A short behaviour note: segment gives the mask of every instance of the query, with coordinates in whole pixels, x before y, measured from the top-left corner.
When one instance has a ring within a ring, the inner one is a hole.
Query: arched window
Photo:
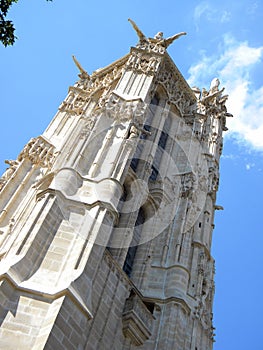
[[[145,221],[145,216],[144,209],[140,208],[135,224],[132,241],[127,253],[125,261],[123,267],[124,272],[130,277],[132,272],[132,269],[138,245],[140,241],[143,224]]]

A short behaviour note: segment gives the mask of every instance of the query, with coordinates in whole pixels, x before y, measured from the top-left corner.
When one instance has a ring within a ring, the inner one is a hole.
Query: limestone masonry
[[[219,179],[219,160],[222,150],[222,132],[226,130],[225,122],[228,115],[225,105],[227,97],[219,87],[219,80],[214,78],[209,89],[190,88],[166,51],[167,47],[184,34],[183,32],[165,40],[161,31],[153,38],[147,38],[132,20],[130,21],[139,38],[138,46],[130,48],[130,53],[108,66],[88,75],[74,56],[74,61],[80,71],[79,79],[60,106],[57,113],[43,134],[30,140],[15,160],[5,161],[9,166],[0,179],[0,273],[1,277],[0,349],[130,350],[136,348],[146,350],[212,350],[214,335],[212,307],[214,292],[214,260],[210,253],[215,209],[223,209],[215,203]]]

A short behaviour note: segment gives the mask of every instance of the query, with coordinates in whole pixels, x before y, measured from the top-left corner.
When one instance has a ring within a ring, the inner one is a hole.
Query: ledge
[[[15,290],[20,291],[26,294],[31,295],[37,298],[48,302],[53,301],[65,296],[68,296],[72,301],[88,319],[92,319],[93,317],[92,313],[91,312],[84,301],[76,290],[70,285],[69,287],[55,293],[49,293],[43,292],[39,290],[19,286],[19,284],[8,274],[4,274],[6,275],[1,276],[0,281],[2,280],[6,280],[7,281],[12,285]]]

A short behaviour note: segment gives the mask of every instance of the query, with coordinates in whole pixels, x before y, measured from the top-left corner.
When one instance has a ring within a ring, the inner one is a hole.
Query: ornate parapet
[[[138,346],[142,345],[144,342],[150,338],[152,330],[154,317],[153,316],[141,299],[133,290],[130,296],[126,300],[122,316],[123,330],[125,337],[130,338],[133,345]]]

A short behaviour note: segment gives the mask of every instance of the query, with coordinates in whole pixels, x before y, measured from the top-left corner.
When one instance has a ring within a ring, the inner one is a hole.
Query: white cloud
[[[252,146],[254,149],[263,150],[263,85],[257,88],[255,86],[252,79],[252,71],[258,67],[261,61],[263,53],[263,46],[259,47],[253,47],[249,46],[248,42],[238,42],[231,37],[226,35],[220,47],[221,55],[215,56],[208,56],[205,52],[201,53],[201,60],[189,68],[190,77],[188,81],[190,85],[209,86],[209,82],[214,76],[218,76],[224,85],[229,98],[227,104],[228,111],[234,115],[234,118],[230,118],[226,121],[229,128],[228,135],[234,138],[244,144]]]
[[[250,15],[254,15],[257,11],[259,7],[259,5],[258,1],[254,1],[256,2],[251,3],[249,7],[248,8],[247,13]]]
[[[200,20],[201,16],[204,14],[208,15],[208,13],[211,13],[211,9],[209,4],[207,4],[209,3],[205,1],[203,2],[202,2],[195,7],[194,12],[194,19],[197,20],[195,21]]]
[[[231,13],[227,11],[223,11],[222,16],[221,14],[220,22],[223,23],[229,22],[231,19]]]
[[[250,170],[251,168],[255,167],[255,164],[253,163],[247,163],[246,166],[246,170]]]
[[[200,22],[201,18],[208,20],[207,21],[215,23],[215,22],[224,23],[229,22],[231,18],[231,14],[229,11],[217,9],[217,8],[207,1],[202,1],[195,7],[194,12],[194,19],[197,29],[198,27],[198,23]]]

